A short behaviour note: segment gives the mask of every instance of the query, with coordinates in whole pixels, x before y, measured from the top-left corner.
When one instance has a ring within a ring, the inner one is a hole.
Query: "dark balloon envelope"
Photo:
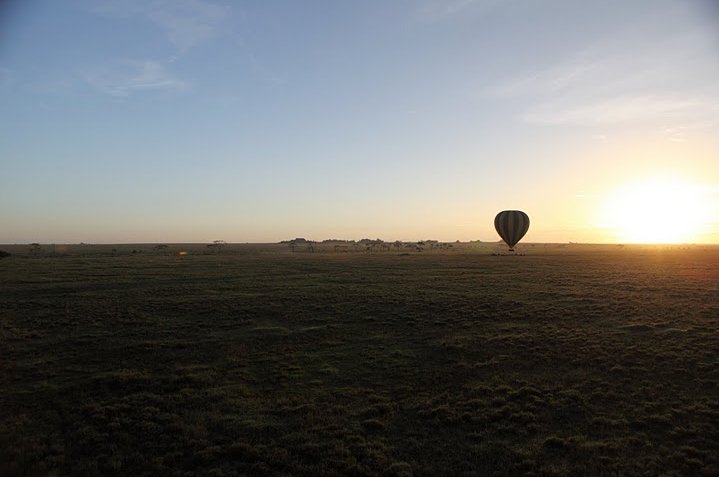
[[[526,213],[516,210],[506,210],[497,214],[494,222],[496,231],[499,235],[509,247],[512,252],[514,247],[528,231],[530,221]]]

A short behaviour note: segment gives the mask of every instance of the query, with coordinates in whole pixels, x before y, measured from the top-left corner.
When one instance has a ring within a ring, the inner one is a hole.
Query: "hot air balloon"
[[[510,252],[514,252],[514,247],[522,238],[528,230],[530,222],[526,213],[518,210],[506,210],[497,214],[494,221],[495,229],[500,236],[509,247]]]

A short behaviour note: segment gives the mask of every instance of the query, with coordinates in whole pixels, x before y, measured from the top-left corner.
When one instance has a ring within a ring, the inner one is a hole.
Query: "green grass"
[[[13,255],[0,260],[0,475],[488,475],[719,475],[719,247],[525,246],[525,256],[491,256],[495,244],[463,244],[447,251],[354,253],[291,251],[285,246],[231,245],[220,251],[189,245],[156,250],[151,246],[44,246],[37,252],[22,246],[1,246]]]

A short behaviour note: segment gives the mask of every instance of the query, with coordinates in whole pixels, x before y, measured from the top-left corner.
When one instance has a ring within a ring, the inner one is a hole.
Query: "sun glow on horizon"
[[[713,223],[719,220],[713,207],[714,193],[711,188],[685,179],[669,176],[652,176],[625,185],[613,191],[603,205],[600,215],[600,227],[610,230],[620,242],[656,244],[661,243],[685,243],[698,241],[702,235],[709,232]]]

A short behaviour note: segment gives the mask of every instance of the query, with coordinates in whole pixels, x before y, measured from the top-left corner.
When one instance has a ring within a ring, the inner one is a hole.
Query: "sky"
[[[83,0],[31,1],[3,2],[0,7],[0,243],[249,242],[272,242],[296,237],[403,240],[498,240],[492,221],[499,210],[522,209],[532,220],[525,242],[719,242],[719,4],[710,0],[653,0],[578,2],[571,0],[379,0],[357,1]]]

